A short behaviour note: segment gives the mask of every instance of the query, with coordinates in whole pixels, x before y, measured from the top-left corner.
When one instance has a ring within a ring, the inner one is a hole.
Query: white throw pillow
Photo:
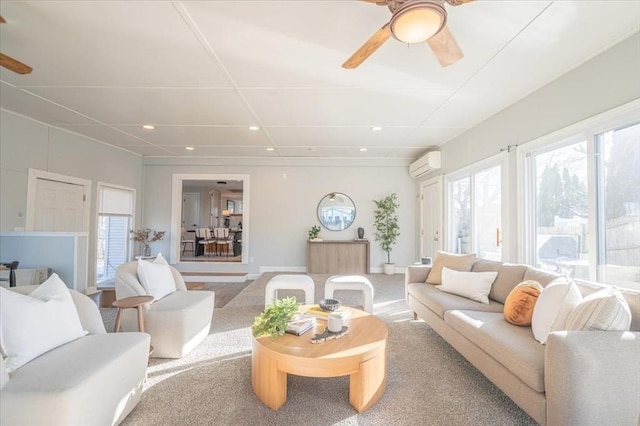
[[[27,296],[4,288],[0,288],[1,341],[3,350],[7,354],[6,365],[8,370],[12,371],[50,350],[81,337],[86,334],[82,327],[78,313],[69,290],[57,274],[53,275]]]
[[[140,283],[148,294],[154,297],[156,301],[171,293],[176,292],[176,285],[169,265],[160,252],[153,262],[141,259],[138,260],[137,272]]]
[[[565,330],[567,318],[573,309],[582,299],[580,291],[574,282],[568,277],[559,277],[550,282],[543,290],[538,298],[534,308],[532,319],[532,329],[535,339],[545,345],[549,333],[553,331]]]
[[[439,290],[468,298],[485,304],[489,304],[489,300],[488,296],[492,285],[498,275],[498,271],[482,272],[462,272],[443,267],[442,270],[442,285],[436,286]]]
[[[615,331],[629,331],[631,323],[631,314],[630,307],[619,289],[613,287],[603,289],[585,297],[578,305],[574,307],[567,319],[566,326],[566,330],[592,330]]]

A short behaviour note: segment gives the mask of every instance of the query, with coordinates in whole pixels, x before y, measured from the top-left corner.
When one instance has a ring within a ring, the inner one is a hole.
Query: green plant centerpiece
[[[318,238],[321,229],[319,226],[315,225],[308,231],[308,236],[309,240],[314,240]]]
[[[398,206],[396,193],[393,193],[380,200],[373,200],[376,205],[374,216],[375,240],[380,242],[381,248],[387,253],[387,261],[384,266],[384,271],[386,275],[392,275],[395,267],[390,258],[392,247],[396,242],[400,234],[399,230],[398,217],[396,213]]]
[[[299,306],[295,297],[290,297],[283,299],[278,299],[272,304],[268,305],[265,309],[259,316],[255,318],[252,328],[253,336],[258,337],[265,335],[269,335],[274,338],[284,334],[286,329],[286,325],[299,310]]]

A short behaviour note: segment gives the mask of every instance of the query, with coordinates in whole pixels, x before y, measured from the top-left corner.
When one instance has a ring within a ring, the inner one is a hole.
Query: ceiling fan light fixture
[[[390,22],[390,30],[394,37],[400,41],[407,43],[420,43],[427,40],[439,32],[446,23],[446,12],[443,6],[439,1],[420,1],[406,2],[396,9]]]

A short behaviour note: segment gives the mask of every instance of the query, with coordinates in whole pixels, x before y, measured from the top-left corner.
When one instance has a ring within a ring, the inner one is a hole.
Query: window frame
[[[508,150],[503,151],[472,164],[453,171],[444,175],[444,201],[443,205],[444,215],[444,234],[443,249],[455,253],[455,246],[452,246],[451,226],[452,222],[450,217],[451,211],[451,184],[455,181],[468,177],[470,180],[471,218],[471,252],[477,252],[476,230],[476,222],[474,196],[474,175],[485,170],[498,166],[500,167],[501,203],[501,234],[502,238],[501,249],[501,253],[502,261],[507,261],[509,250],[506,244],[510,241],[506,231],[510,229],[509,222],[508,205],[509,201],[508,190],[509,190],[508,181],[509,171]]]
[[[536,204],[535,183],[536,176],[532,161],[532,157],[581,141],[586,141],[587,170],[588,234],[586,241],[588,249],[589,281],[599,281],[602,277],[598,258],[605,240],[599,234],[603,225],[600,222],[601,208],[598,191],[602,191],[602,178],[596,150],[598,134],[640,123],[640,99],[638,99],[528,142],[516,148],[517,160],[517,175],[518,189],[517,216],[519,221],[518,228],[518,262],[533,265],[537,264],[535,242],[537,208]]]
[[[95,235],[94,247],[95,251],[94,259],[94,271],[93,278],[96,285],[108,285],[113,283],[115,279],[106,279],[98,282],[97,272],[98,252],[97,250],[100,229],[100,217],[107,216],[126,216],[130,218],[130,224],[132,228],[135,228],[136,218],[137,194],[135,188],[114,184],[98,181],[96,188],[96,196]],[[132,195],[132,213],[129,215],[102,213],[100,208],[101,192],[103,188],[109,188],[124,191],[129,191]],[[129,237],[127,245],[127,255],[124,257],[130,262],[133,258],[133,245]]]

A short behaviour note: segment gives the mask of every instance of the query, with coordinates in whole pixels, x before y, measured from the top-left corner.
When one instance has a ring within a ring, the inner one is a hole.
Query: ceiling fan
[[[16,73],[21,74],[27,74],[31,73],[32,69],[31,67],[13,58],[2,53],[0,53],[0,66],[4,67]],[[6,23],[5,19],[0,15],[0,23]]]
[[[446,24],[447,20],[447,12],[444,6],[445,2],[455,7],[475,0],[362,0],[381,6],[387,6],[392,14],[391,20],[381,28],[354,53],[341,67],[346,68],[356,68],[392,36],[403,43],[416,43],[426,41],[441,65],[445,67],[450,65],[462,58],[463,54],[455,39]]]

